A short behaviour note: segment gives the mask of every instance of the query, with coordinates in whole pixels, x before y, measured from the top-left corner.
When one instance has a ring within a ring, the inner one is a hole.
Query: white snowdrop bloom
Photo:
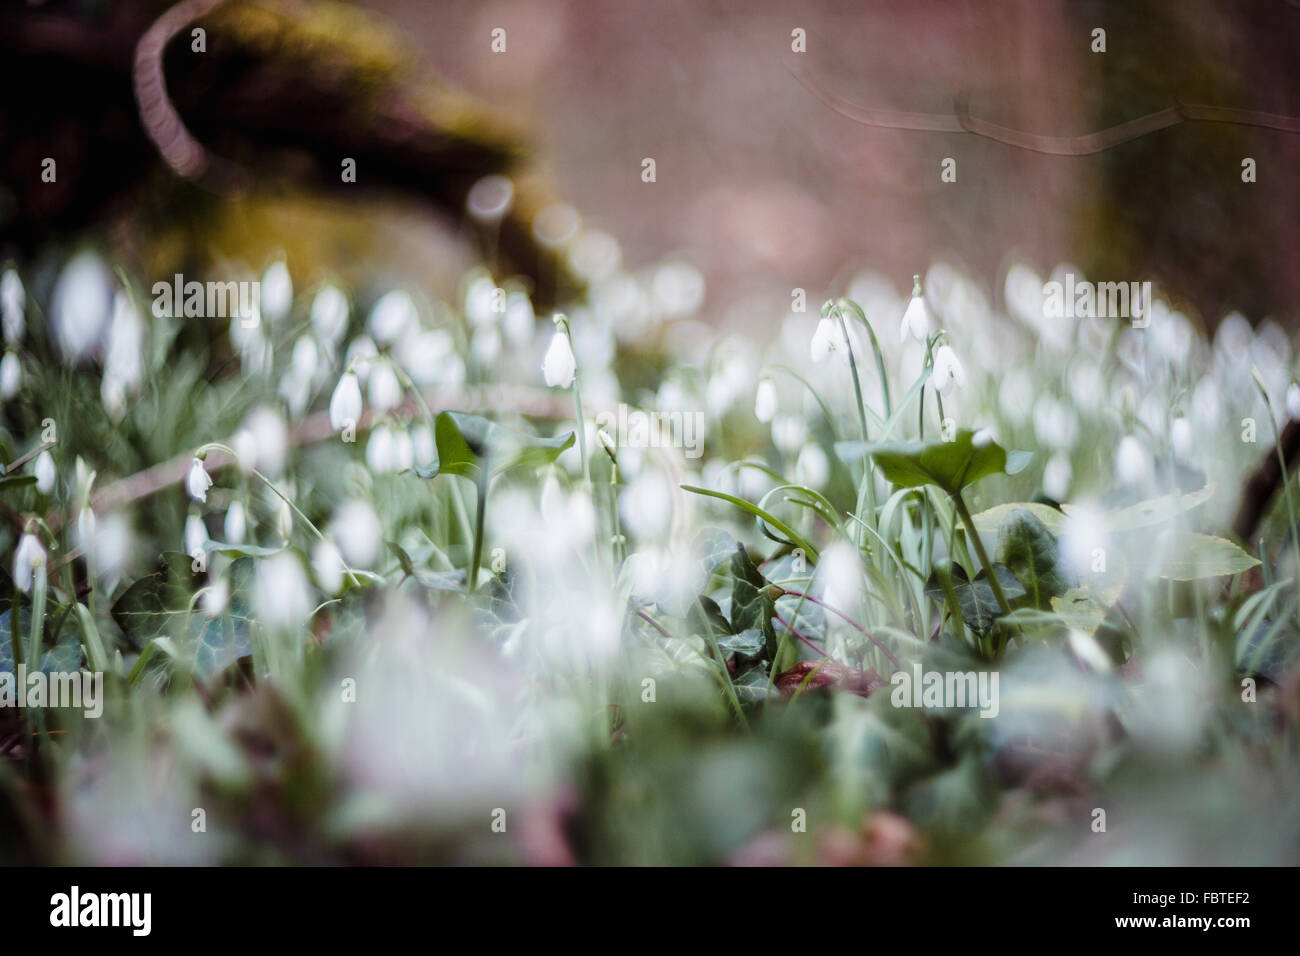
[[[843,354],[845,350],[845,339],[839,324],[839,319],[827,317],[819,320],[810,344],[810,355],[813,365],[817,367],[823,367],[830,359],[833,353]]]
[[[1190,421],[1185,417],[1180,416],[1172,421],[1170,428],[1171,442],[1176,459],[1184,461],[1189,460],[1194,446],[1193,430]]]
[[[314,339],[308,335],[303,335],[295,342],[291,357],[290,367],[293,373],[299,376],[304,380],[309,382],[316,376],[320,363],[319,347]]]
[[[34,473],[36,477],[36,488],[43,495],[50,495],[54,490],[57,478],[57,472],[54,460],[48,448],[38,456],[34,464]]]
[[[104,376],[115,378],[121,382],[126,392],[133,392],[143,376],[144,327],[137,312],[128,295],[120,291],[114,296],[111,322],[108,333],[108,343],[104,365]]]
[[[213,485],[213,480],[207,472],[202,461],[196,456],[192,461],[186,480],[186,485],[189,496],[194,500],[200,502],[206,502],[208,489]]]
[[[396,471],[399,452],[392,430],[386,425],[379,425],[371,430],[365,453],[367,465],[373,472],[381,474]]]
[[[551,387],[569,388],[573,383],[576,373],[576,360],[568,336],[562,328],[556,328],[545,355],[542,367],[546,384]]]
[[[18,393],[21,386],[22,374],[21,364],[17,354],[8,350],[0,361],[0,400],[8,400]]]
[[[237,500],[231,503],[227,511],[224,523],[224,532],[225,540],[230,543],[238,544],[243,542],[246,534],[247,516],[245,507],[241,501]]]
[[[436,446],[432,431],[427,425],[419,424],[412,428],[410,433],[414,460],[417,464],[424,465],[432,462],[436,456]]]
[[[927,340],[931,327],[931,323],[927,306],[923,296],[914,294],[909,301],[900,324],[900,342],[912,339],[923,343]]]
[[[795,465],[795,478],[797,482],[814,489],[821,489],[829,478],[830,470],[830,465],[825,452],[820,445],[810,443],[804,446],[800,452]]]
[[[502,338],[500,330],[496,325],[483,325],[476,329],[471,339],[470,352],[475,361],[481,366],[492,366],[500,356],[502,349]]]
[[[963,388],[967,382],[966,374],[962,365],[951,347],[945,344],[940,346],[934,353],[934,364],[930,379],[930,386],[941,394],[946,395],[950,393],[954,386]]]
[[[1192,392],[1192,415],[1199,430],[1209,430],[1218,423],[1222,407],[1220,386],[1212,374],[1207,374],[1198,383]]]
[[[287,453],[289,437],[287,427],[281,415],[275,410],[267,406],[260,406],[252,411],[245,420],[244,427],[252,438],[252,446],[255,450],[251,465],[258,468],[271,477],[276,477],[283,471]]]
[[[293,283],[288,269],[284,261],[275,261],[266,269],[262,276],[260,289],[261,297],[261,312],[271,323],[278,323],[288,315],[292,306],[293,292]]]
[[[1060,555],[1069,573],[1085,583],[1091,575],[1105,569],[1107,560],[1108,536],[1106,530],[1104,512],[1088,501],[1073,506],[1068,510],[1058,539]]]
[[[13,575],[15,586],[24,593],[30,592],[36,574],[45,574],[46,553],[38,538],[33,533],[24,533],[21,537],[15,552]]]
[[[771,424],[771,430],[773,443],[784,455],[794,455],[801,449],[806,440],[807,434],[805,422],[801,416],[789,414],[781,414],[773,417]]]
[[[1247,319],[1240,312],[1232,312],[1223,318],[1215,332],[1214,339],[1215,351],[1228,360],[1241,358],[1248,353],[1254,339],[1254,331]]]
[[[1153,468],[1150,454],[1143,444],[1133,435],[1126,435],[1119,443],[1116,450],[1114,466],[1116,475],[1123,484],[1132,486],[1144,484],[1151,479]]]
[[[312,554],[312,569],[320,589],[327,594],[336,594],[342,587],[345,570],[343,558],[339,548],[330,540],[321,540],[314,546]]]
[[[455,351],[454,340],[446,330],[438,329],[422,332],[410,337],[397,352],[402,358],[402,364],[415,384],[423,387],[439,385],[455,389],[463,378],[463,364]],[[460,365],[458,373],[452,365]]]
[[[260,562],[253,585],[253,603],[258,621],[272,629],[287,629],[305,625],[312,608],[312,599],[307,578],[301,564],[291,552],[282,551]]]
[[[692,265],[682,262],[669,262],[656,270],[651,285],[652,296],[660,312],[670,318],[684,318],[696,312],[703,303],[705,295],[705,281],[703,275]]]
[[[1076,406],[1082,408],[1096,407],[1102,388],[1102,373],[1097,364],[1089,359],[1073,362],[1067,374],[1067,381],[1071,396]]]
[[[771,421],[776,412],[778,399],[774,383],[769,379],[764,378],[758,384],[755,396],[754,413],[757,420],[765,424]]]
[[[1300,384],[1293,382],[1288,387],[1285,396],[1285,406],[1288,414],[1291,419],[1300,419]]]
[[[301,374],[298,370],[292,368],[281,378],[278,389],[278,393],[285,401],[289,415],[294,418],[298,418],[305,412],[311,396],[311,383],[309,378]]]
[[[480,274],[468,283],[466,289],[463,310],[466,318],[473,327],[478,328],[496,324],[499,315],[495,310],[497,295],[497,287],[491,278],[484,274]]]
[[[581,624],[580,635],[590,660],[597,665],[607,664],[613,660],[619,648],[622,612],[607,595],[590,603],[587,607]]]
[[[92,252],[81,252],[70,259],[59,275],[52,294],[50,316],[56,339],[65,357],[72,363],[98,353],[111,315],[113,294],[111,273],[100,258]]]
[[[241,369],[245,377],[256,377],[269,370],[273,363],[273,345],[270,339],[263,335],[260,328],[253,328],[240,349]]]
[[[1004,299],[1009,313],[1018,321],[1036,331],[1043,325],[1045,300],[1043,279],[1034,269],[1022,263],[1015,263],[1008,270],[1004,283]]]
[[[340,548],[348,563],[355,566],[368,567],[376,560],[383,535],[382,525],[373,507],[366,501],[354,498],[344,503],[336,512],[333,518],[333,531]]]
[[[378,357],[378,349],[373,340],[368,335],[360,335],[349,344],[344,360],[344,366],[355,371],[361,384],[365,384],[368,379],[371,369]]]
[[[1035,434],[1040,442],[1050,448],[1064,450],[1072,448],[1077,438],[1079,425],[1077,415],[1069,404],[1052,396],[1043,396],[1033,405],[1033,418]]]
[[[77,544],[88,554],[94,546],[94,542],[96,527],[96,520],[94,510],[87,506],[80,509],[77,518]]]
[[[255,299],[249,303],[249,315],[240,315],[237,309],[232,309],[228,325],[228,335],[233,349],[242,354],[254,339],[261,339],[261,308],[260,299]]]
[[[184,531],[184,543],[186,553],[192,557],[204,551],[209,538],[204,522],[198,514],[192,513],[187,518]]]
[[[667,533],[670,526],[673,509],[672,490],[662,473],[655,469],[647,469],[631,481],[622,494],[620,501],[620,511],[625,527],[635,538],[645,541],[660,541]]]
[[[312,302],[310,314],[311,326],[322,343],[332,346],[338,342],[346,330],[350,309],[347,297],[337,286],[325,284],[317,293]]]
[[[401,403],[402,387],[398,377],[390,362],[382,362],[376,364],[371,373],[367,387],[367,397],[371,406],[378,411],[385,411],[395,408]]]
[[[1073,475],[1069,457],[1061,451],[1056,451],[1049,459],[1044,469],[1042,481],[1044,494],[1048,497],[1057,501],[1063,501],[1068,495]]]
[[[531,301],[527,295],[519,291],[512,291],[507,297],[505,314],[502,323],[502,328],[506,339],[512,347],[519,348],[525,347],[532,341],[536,326],[535,314]]]
[[[120,423],[126,414],[127,408],[127,399],[126,390],[120,379],[107,374],[102,379],[100,392],[102,404],[113,423]]]
[[[245,427],[241,427],[231,438],[229,444],[235,453],[239,467],[247,473],[249,469],[256,467],[256,461],[257,453],[256,440],[251,432]]]
[[[1081,661],[1094,672],[1105,674],[1110,672],[1113,668],[1110,658],[1101,647],[1093,635],[1071,627],[1068,632],[1067,638],[1070,648]]]
[[[864,574],[856,548],[841,540],[836,540],[821,553],[821,558],[816,570],[816,576],[822,585],[822,599],[829,606],[852,615],[862,593]]]
[[[340,378],[331,397],[329,408],[329,418],[331,426],[336,432],[341,431],[348,427],[356,427],[361,418],[363,403],[357,374],[349,368]]]
[[[411,326],[418,324],[419,318],[414,303],[406,292],[400,289],[390,291],[380,298],[372,308],[367,319],[367,328],[375,343],[381,346],[388,345],[400,339]]]
[[[126,569],[130,561],[134,542],[134,536],[128,518],[120,512],[110,512],[97,521],[88,509],[84,509],[82,514],[89,514],[91,518],[83,532],[89,536],[93,534],[93,553],[96,573],[102,578],[112,580],[120,577]]]
[[[25,329],[25,317],[26,295],[22,280],[15,268],[9,266],[0,277],[0,324],[5,342],[13,344],[23,337]]]
[[[210,620],[222,616],[229,602],[230,592],[229,583],[223,576],[204,588],[200,600],[200,610],[204,617]]]
[[[976,430],[972,435],[971,441],[974,449],[982,449],[987,447],[994,442],[995,438],[994,429],[991,427],[983,427]]]

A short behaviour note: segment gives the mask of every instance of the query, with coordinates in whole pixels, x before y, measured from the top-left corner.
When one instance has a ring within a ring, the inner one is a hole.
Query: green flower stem
[[[1004,615],[1011,614],[1011,608],[994,571],[994,568],[976,528],[968,508],[959,490],[951,496],[978,557],[994,594]]]
[[[471,562],[467,572],[467,593],[472,594],[475,589],[478,572],[480,568],[484,530],[487,492],[490,479],[485,469],[480,468],[476,486],[477,492],[475,524]]]

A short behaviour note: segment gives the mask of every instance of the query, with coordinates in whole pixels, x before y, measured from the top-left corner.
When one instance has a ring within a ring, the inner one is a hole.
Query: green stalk
[[[482,544],[484,535],[485,507],[489,480],[485,469],[480,469],[479,477],[476,483],[477,492],[475,529],[471,562],[467,572],[467,593],[471,594],[475,591],[476,582],[481,560]]]
[[[994,571],[993,564],[990,560],[967,506],[959,490],[951,495],[970,540],[974,547],[995,596],[1004,615],[1011,614],[1011,608]]]

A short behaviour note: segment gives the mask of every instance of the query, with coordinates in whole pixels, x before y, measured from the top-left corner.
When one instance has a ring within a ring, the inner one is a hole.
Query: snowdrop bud
[[[267,406],[261,406],[253,411],[246,420],[244,427],[252,437],[252,445],[255,449],[254,462],[256,467],[273,477],[279,475],[283,470],[288,448],[289,437],[287,427],[279,412]]]
[[[810,354],[812,362],[817,368],[825,365],[833,353],[842,349],[844,342],[842,332],[839,327],[837,320],[827,317],[820,320],[813,335],[810,345]]]
[[[344,572],[344,561],[339,549],[332,541],[322,540],[317,543],[312,552],[312,569],[321,590],[328,594],[336,594],[342,587]]]
[[[1285,402],[1287,413],[1292,420],[1300,419],[1300,384],[1293,382],[1288,386],[1285,397]]]
[[[921,292],[919,276],[914,276],[914,291],[904,313],[900,326],[900,342],[904,342],[911,338],[923,343],[927,340],[930,329],[930,325],[927,306]]]
[[[229,584],[225,578],[221,578],[203,590],[200,600],[201,613],[208,619],[215,619],[223,614],[228,604],[230,593]]]
[[[777,415],[772,419],[771,426],[773,444],[784,454],[789,455],[795,454],[803,445],[806,439],[806,428],[803,418],[797,415]]]
[[[350,369],[341,376],[331,397],[329,408],[329,418],[331,426],[335,431],[341,431],[350,426],[355,427],[359,421],[362,413],[362,398],[357,374]]]
[[[576,361],[566,329],[557,325],[547,350],[542,366],[546,383],[549,387],[568,388],[572,386],[576,373]]]
[[[287,267],[283,261],[278,261],[271,264],[264,272],[261,282],[261,312],[271,323],[277,323],[288,314],[292,306],[293,284]]]
[[[394,437],[390,429],[384,424],[372,429],[368,440],[365,453],[367,464],[374,473],[388,473],[396,470],[396,458],[397,454]]]
[[[206,502],[208,489],[212,486],[213,481],[206,471],[200,458],[194,457],[186,481],[187,490],[192,499],[199,502]]]
[[[87,506],[80,509],[77,519],[77,544],[88,554],[94,546],[96,527],[96,520],[94,510]]]
[[[527,295],[516,290],[507,296],[506,311],[502,325],[506,338],[513,347],[527,346],[532,340],[536,326],[535,314],[531,301]]]
[[[60,274],[52,294],[50,314],[55,336],[65,357],[73,362],[98,352],[111,313],[112,303],[112,282],[111,275],[101,259],[93,253],[83,252],[71,258]]]
[[[955,387],[964,387],[967,381],[965,372],[953,349],[946,344],[940,346],[934,353],[934,365],[930,380],[930,386],[941,394],[946,395]]]
[[[811,488],[818,489],[824,486],[829,476],[830,467],[826,454],[820,445],[814,444],[808,444],[800,451],[795,467],[795,473],[796,481]]]
[[[1171,441],[1176,459],[1189,460],[1193,447],[1193,434],[1190,421],[1185,417],[1178,417],[1171,424]]]
[[[1044,469],[1043,478],[1043,490],[1047,497],[1059,501],[1065,499],[1068,494],[1072,477],[1072,467],[1069,459],[1063,452],[1056,452],[1048,461]]]
[[[1148,452],[1135,436],[1127,435],[1120,441],[1115,454],[1115,472],[1121,482],[1128,485],[1139,485],[1148,480],[1152,471],[1152,464]]]
[[[287,543],[290,539],[293,526],[293,514],[287,502],[283,499],[279,499],[276,514],[276,529],[281,540]]]
[[[26,299],[24,286],[18,273],[13,267],[6,269],[0,279],[0,325],[3,329],[4,340],[9,343],[17,342],[22,338],[25,330],[25,309]]]
[[[253,586],[253,602],[258,620],[271,629],[287,629],[304,625],[312,607],[308,581],[301,564],[291,552],[280,552],[260,563]]]
[[[187,518],[184,533],[185,552],[191,556],[204,551],[209,538],[204,522],[197,514],[191,513]]]
[[[343,554],[349,564],[364,567],[371,565],[376,560],[383,531],[380,521],[373,507],[364,500],[353,499],[344,503],[335,514],[333,519],[334,533]]]
[[[43,495],[49,495],[54,491],[57,475],[56,467],[52,456],[48,449],[40,454],[35,461],[34,468],[37,490]]]
[[[375,342],[382,346],[397,341],[412,326],[418,324],[418,317],[414,304],[407,293],[401,290],[394,290],[387,293],[376,302],[367,318],[367,327]]]
[[[329,345],[337,343],[346,329],[348,319],[349,307],[346,295],[334,285],[324,285],[313,299],[311,310],[311,326],[321,341]]]
[[[754,413],[757,420],[762,423],[769,423],[775,414],[777,407],[777,393],[773,382],[769,379],[762,379],[758,384],[755,397]]]
[[[46,554],[37,537],[31,531],[23,534],[15,551],[13,579],[16,587],[25,594],[31,590],[35,573],[43,574],[46,560]]]
[[[237,544],[243,542],[246,534],[247,515],[243,503],[235,500],[228,508],[224,524],[224,535],[227,542]]]
[[[827,605],[851,614],[861,594],[863,583],[863,572],[856,549],[842,541],[835,541],[823,552],[817,570],[817,576],[823,586],[823,599]]]
[[[384,411],[394,408],[400,403],[402,389],[397,374],[390,363],[385,362],[378,365],[373,369],[368,382],[368,397],[371,405],[378,411]]]
[[[378,349],[373,340],[368,335],[360,335],[349,344],[344,361],[345,367],[355,371],[361,384],[364,384],[368,379],[371,367],[378,355]]]
[[[14,352],[8,351],[0,361],[0,399],[7,400],[13,397],[18,391],[21,385],[22,371],[20,360]]]
[[[972,446],[976,449],[982,449],[987,447],[993,442],[993,435],[990,429],[986,428],[980,428],[973,433],[972,438]]]

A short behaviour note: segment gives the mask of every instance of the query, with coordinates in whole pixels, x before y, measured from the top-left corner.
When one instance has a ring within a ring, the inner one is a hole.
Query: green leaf
[[[1195,533],[1181,532],[1174,534],[1160,554],[1157,567],[1158,576],[1171,580],[1188,581],[1240,573],[1259,565],[1260,561],[1229,540],[1214,536]]]
[[[0,493],[17,490],[29,486],[35,485],[37,480],[35,475],[15,475],[11,476],[0,477]]]
[[[476,479],[482,471],[495,476],[517,468],[540,468],[552,462],[576,440],[573,432],[548,438],[537,437],[499,424],[477,415],[447,411],[439,414],[435,421],[435,442],[438,459],[434,462],[415,466],[412,470],[421,477],[432,478],[440,474],[450,474]]]
[[[749,628],[739,633],[717,637],[719,649],[725,654],[734,653],[744,657],[758,657],[765,648],[766,640],[762,631],[757,628]]]
[[[55,672],[70,673],[79,671],[85,658],[81,644],[73,635],[66,635],[53,646],[43,651],[39,670],[46,673]],[[12,647],[11,608],[0,614],[0,672],[12,674],[16,671]],[[27,607],[19,606],[19,631],[25,653],[27,646],[27,636],[30,630],[30,614]],[[53,615],[47,615],[47,624]]]
[[[730,630],[735,635],[750,629],[757,629],[763,634],[770,657],[776,654],[776,636],[772,621],[774,610],[774,590],[754,564],[743,545],[738,545],[732,557],[731,569],[733,581],[731,597],[731,611]]]
[[[982,534],[994,535],[998,533],[1006,517],[1019,510],[1026,510],[1039,520],[1051,534],[1059,535],[1063,529],[1066,516],[1063,512],[1048,505],[1032,502],[1012,502],[992,507],[973,515],[972,520],[977,530]]]
[[[998,537],[998,561],[1007,566],[1022,585],[1028,604],[1044,611],[1051,607],[1051,599],[1065,593],[1070,587],[1068,576],[1058,560],[1056,541],[1043,522],[1027,509],[1015,509],[1003,520]]]
[[[202,585],[202,576],[192,571],[191,558],[178,552],[167,552],[162,555],[155,570],[135,582],[120,596],[111,609],[111,615],[134,650],[141,650],[151,639],[168,634],[174,619],[172,615],[186,611],[196,589]]]
[[[987,633],[1001,614],[1001,608],[985,572],[981,571],[974,580],[970,580],[961,565],[952,564],[952,584],[964,621],[977,634]],[[1006,598],[1012,602],[1027,595],[1025,589],[1013,573],[1004,565],[994,563],[994,569]],[[935,571],[926,584],[925,594],[940,603],[944,600],[943,588]]]
[[[714,498],[728,502],[757,518],[765,536],[774,537],[768,530],[768,526],[775,529],[785,536],[785,540],[775,539],[784,544],[787,543],[803,549],[806,556],[815,564],[819,552],[811,543],[785,523],[767,511],[745,500],[723,492],[682,484],[680,488],[691,493]]]
[[[841,457],[848,459],[865,453],[871,456],[888,481],[899,487],[918,487],[929,484],[936,485],[949,494],[957,494],[965,487],[984,477],[994,474],[1016,474],[1027,465],[1030,457],[1028,452],[1008,452],[992,441],[977,448],[973,441],[974,431],[964,428],[950,441],[863,444],[859,442],[837,443],[836,448]]]

